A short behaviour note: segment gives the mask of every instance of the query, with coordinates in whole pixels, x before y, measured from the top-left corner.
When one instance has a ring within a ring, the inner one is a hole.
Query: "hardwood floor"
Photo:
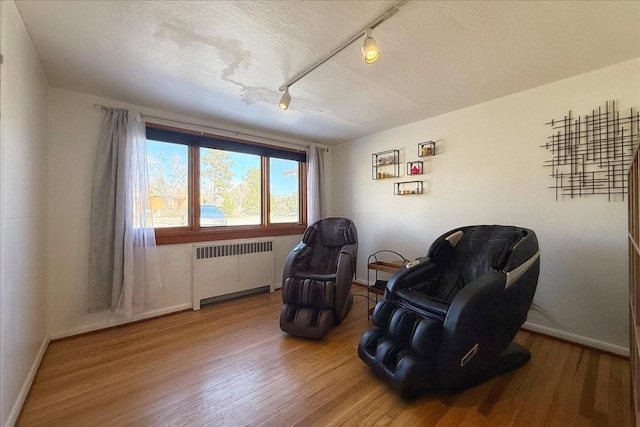
[[[516,340],[531,350],[533,359],[519,370],[458,394],[435,393],[414,401],[405,401],[387,389],[358,357],[356,348],[363,331],[369,327],[363,288],[354,286],[354,305],[345,322],[320,341],[296,339],[281,332],[278,325],[281,293],[263,294],[203,307],[199,312],[189,311],[144,322],[52,343],[47,351],[18,421],[19,426],[234,426],[257,425],[280,426],[376,426],[388,424],[406,426],[543,426],[632,426],[629,361],[521,331]]]

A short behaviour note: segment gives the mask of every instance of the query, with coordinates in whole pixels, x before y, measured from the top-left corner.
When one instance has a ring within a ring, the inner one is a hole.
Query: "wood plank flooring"
[[[363,287],[354,286],[354,305],[346,320],[321,341],[297,339],[281,332],[278,325],[281,297],[280,291],[206,306],[196,312],[191,311],[52,343],[46,353],[18,421],[18,426],[386,426],[632,426],[629,361],[525,332],[520,332],[516,340],[531,350],[533,359],[519,370],[457,394],[437,392],[414,401],[402,400],[377,379],[357,356],[357,345],[362,334],[369,326]]]

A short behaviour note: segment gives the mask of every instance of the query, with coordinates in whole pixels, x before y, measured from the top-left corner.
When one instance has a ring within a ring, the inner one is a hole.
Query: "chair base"
[[[493,374],[491,378],[510,372],[526,364],[531,358],[531,354],[529,350],[514,341],[512,341],[507,348],[498,359],[498,362],[492,371]]]
[[[531,354],[529,350],[514,341],[512,341],[507,348],[498,358],[494,364],[473,380],[458,387],[455,387],[452,391],[459,391],[476,386],[497,377],[513,371],[526,364],[531,358]]]
[[[364,334],[358,348],[358,353],[360,357],[372,370],[378,376],[392,389],[400,394],[404,399],[411,400],[419,397],[431,391],[444,390],[455,393],[471,388],[521,367],[530,360],[531,354],[527,349],[515,342],[511,342],[507,348],[496,360],[494,364],[487,369],[465,382],[454,385],[441,384],[436,380],[437,376],[434,371],[435,365],[433,361],[411,359],[406,362],[401,370],[390,369],[378,360],[375,353],[371,353],[371,343],[379,341],[381,337],[381,329],[371,329]]]

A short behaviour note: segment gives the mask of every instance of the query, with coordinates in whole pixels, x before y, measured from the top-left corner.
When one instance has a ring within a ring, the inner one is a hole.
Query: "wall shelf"
[[[394,183],[394,195],[408,195],[423,194],[423,181],[404,181],[402,182],[398,182]]]
[[[412,162],[407,162],[407,167],[406,172],[407,176],[412,175],[421,175],[424,173],[423,170],[423,162],[421,161],[410,161]]]
[[[427,141],[418,144],[418,157],[428,157],[433,156],[436,154],[436,150],[435,143],[434,141]]]
[[[400,176],[400,171],[399,150],[393,149],[372,154],[372,179],[374,180],[390,178],[395,178]]]

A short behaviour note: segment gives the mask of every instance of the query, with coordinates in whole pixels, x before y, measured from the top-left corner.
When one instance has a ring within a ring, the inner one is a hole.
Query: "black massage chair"
[[[517,368],[527,363],[531,356],[528,350],[513,341],[520,327],[525,321],[535,293],[539,271],[539,250],[536,235],[532,230],[513,226],[481,225],[455,229],[439,237],[430,247],[427,256],[408,263],[394,274],[388,281],[383,299],[376,305],[371,320],[376,328],[364,332],[358,347],[358,355],[373,371],[403,397],[412,398],[434,389],[461,390]]]

